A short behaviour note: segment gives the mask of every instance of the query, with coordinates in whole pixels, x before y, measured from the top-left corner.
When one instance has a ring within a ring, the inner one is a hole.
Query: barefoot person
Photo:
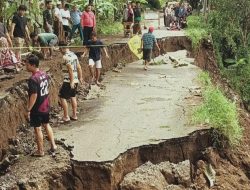
[[[59,42],[59,46],[60,50],[63,55],[63,59],[64,61],[63,66],[64,80],[61,88],[59,94],[59,96],[61,100],[61,105],[64,111],[64,114],[61,123],[66,123],[72,120],[74,121],[78,119],[77,116],[77,102],[76,95],[78,83],[79,81],[83,84],[82,71],[78,58],[76,58],[78,57],[65,46],[67,46],[66,42]],[[71,98],[72,110],[73,113],[71,117],[69,117],[67,100]]]
[[[103,47],[103,43],[99,40],[98,41],[96,33],[93,32],[91,35],[91,40],[88,41],[87,44],[86,43],[89,53],[89,68],[91,73],[92,79],[91,83],[95,83],[98,85],[100,85],[100,77],[102,65],[101,60],[101,49],[103,48],[106,55],[107,58],[109,58],[109,56],[105,47],[104,49]],[[96,76],[95,74],[94,65],[96,70]],[[86,52],[84,52],[83,57],[85,56]]]
[[[55,145],[54,137],[52,129],[49,124],[49,113],[50,109],[49,100],[49,78],[47,74],[39,70],[39,61],[38,57],[34,55],[30,55],[27,59],[26,65],[27,71],[31,72],[32,74],[28,81],[28,91],[29,97],[27,111],[28,109],[28,118],[32,127],[34,127],[37,144],[37,151],[32,155],[40,157],[44,156],[43,135],[41,127],[44,127],[48,136],[48,138],[51,144],[51,151],[54,152],[57,148],[56,143]]]
[[[154,29],[152,26],[150,27],[149,28],[148,33],[143,34],[142,39],[141,48],[143,51],[143,58],[145,66],[144,67],[145,70],[148,70],[148,66],[151,60],[152,52],[154,45],[155,44],[160,52],[160,49],[155,37],[152,33],[153,33]]]

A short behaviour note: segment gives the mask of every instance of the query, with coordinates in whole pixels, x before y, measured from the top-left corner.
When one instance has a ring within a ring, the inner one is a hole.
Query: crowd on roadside
[[[140,1],[134,2],[135,1],[124,4],[123,15],[124,34],[126,36],[133,33],[134,34],[142,34],[141,27],[142,14],[142,10],[141,6]]]
[[[186,26],[187,28],[187,17],[192,14],[192,8],[190,4],[188,3],[179,3],[179,2],[172,4],[167,2],[165,7],[163,9],[164,18],[164,22],[165,28],[166,26],[168,30],[177,30],[184,29]]]
[[[54,139],[53,132],[49,124],[49,115],[50,111],[49,98],[49,78],[47,74],[39,69],[39,57],[33,54],[27,56],[25,60],[20,59],[23,48],[29,47],[30,44],[35,47],[40,47],[41,53],[45,59],[52,59],[54,47],[58,45],[63,57],[62,72],[64,79],[58,92],[60,100],[60,104],[63,110],[63,115],[60,119],[60,123],[66,123],[78,120],[77,115],[77,101],[76,97],[78,85],[83,83],[82,70],[78,57],[69,49],[68,45],[77,30],[80,38],[84,47],[83,58],[88,53],[88,62],[90,73],[92,77],[90,83],[100,86],[100,76],[102,67],[101,58],[101,48],[109,59],[109,56],[102,41],[98,40],[96,33],[96,20],[92,5],[87,5],[82,13],[75,5],[71,6],[60,1],[53,5],[51,0],[47,0],[45,4],[41,3],[40,6],[42,14],[40,20],[36,20],[37,24],[33,31],[29,31],[27,18],[25,15],[28,8],[24,5],[20,5],[12,20],[10,31],[8,31],[6,26],[0,22],[0,47],[1,65],[15,64],[17,71],[22,64],[26,64],[26,69],[32,74],[28,81],[28,94],[29,96],[27,108],[27,114],[30,124],[34,128],[37,141],[37,151],[34,152],[33,156],[44,156],[42,126],[45,128],[49,139],[51,143],[51,152],[54,153],[57,148]],[[132,25],[134,34],[141,34],[141,18],[142,10],[140,6],[140,2],[133,2],[124,6],[123,21],[125,29],[131,30]],[[143,51],[144,69],[147,70],[152,56],[153,47],[156,46],[160,54],[160,48],[154,35],[153,34],[154,28],[150,26],[148,32],[142,36],[141,50]],[[178,16],[174,18],[177,22],[181,22],[187,15],[187,11],[183,5],[176,5],[173,9]],[[68,100],[71,100],[72,108],[72,115],[70,116],[68,109]],[[168,28],[168,18],[166,17],[166,25]]]
[[[4,67],[10,65],[16,65],[17,72],[24,64],[26,66],[26,70],[32,74],[28,81],[28,94],[27,117],[31,127],[34,127],[37,145],[37,151],[34,152],[33,156],[44,156],[42,127],[44,127],[51,143],[50,153],[54,153],[57,148],[55,143],[52,129],[49,124],[50,119],[49,84],[49,76],[44,72],[39,69],[40,59],[35,52],[26,56],[23,60],[20,53],[31,45],[40,48],[41,53],[45,59],[52,59],[54,47],[58,45],[64,61],[60,63],[62,67],[62,74],[64,79],[58,92],[60,100],[60,104],[63,110],[63,115],[58,122],[65,123],[78,120],[77,115],[77,101],[76,96],[78,84],[83,84],[82,69],[78,58],[69,48],[69,43],[75,34],[78,28],[78,34],[82,42],[84,52],[82,56],[88,55],[88,65],[92,77],[90,83],[96,85],[100,86],[100,76],[102,67],[101,58],[101,48],[109,59],[109,56],[104,45],[97,37],[96,32],[96,20],[92,5],[87,5],[82,13],[76,5],[72,5],[70,10],[70,4],[64,4],[59,0],[54,6],[51,0],[47,0],[45,4],[41,3],[40,6],[42,14],[35,20],[37,24],[30,32],[28,25],[28,19],[25,15],[28,8],[24,5],[19,6],[17,11],[13,16],[10,29],[0,22],[0,67]],[[71,100],[72,110],[71,117],[68,110],[68,100]]]
[[[65,1],[57,1],[54,5],[51,0],[47,0],[45,3],[41,2],[39,7],[41,15],[36,16],[33,31],[29,31],[28,22],[28,18],[26,17],[27,7],[24,5],[20,5],[17,11],[13,16],[10,29],[2,23],[0,23],[0,43],[1,51],[0,49],[1,58],[0,67],[11,65],[15,65],[18,72],[22,63],[21,56],[21,52],[31,46],[35,47],[41,53],[40,55],[45,59],[52,59],[53,50],[55,45],[59,43],[59,41],[63,41],[69,44],[75,35],[81,39],[83,45],[87,44],[91,37],[92,32],[96,32],[96,18],[93,11],[93,6],[89,5],[85,7],[85,10],[81,11],[77,8],[77,5],[72,5],[61,3]]]

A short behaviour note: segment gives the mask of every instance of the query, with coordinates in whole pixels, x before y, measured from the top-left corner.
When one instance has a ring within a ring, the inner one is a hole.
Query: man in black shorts
[[[76,96],[77,88],[79,81],[83,84],[82,71],[78,58],[77,57],[77,56],[66,47],[68,45],[64,42],[59,42],[59,46],[60,50],[63,55],[63,61],[64,59],[63,68],[64,78],[62,86],[59,93],[59,96],[61,100],[61,105],[64,111],[64,115],[61,121],[61,123],[69,122],[71,120],[77,120],[77,101]],[[67,100],[71,98],[73,116],[69,117],[68,111],[68,107]]]
[[[154,45],[155,44],[158,49],[158,50],[160,53],[160,49],[156,39],[154,35],[153,36],[154,27],[150,26],[152,27],[149,27],[148,33],[143,34],[142,38],[141,47],[142,51],[143,49],[143,58],[145,66],[144,67],[145,70],[148,70],[148,66],[151,60],[152,52]]]
[[[27,59],[26,65],[27,71],[31,72],[32,74],[28,81],[28,95],[29,93],[28,108],[27,106],[28,111],[27,115],[31,126],[34,127],[37,144],[37,151],[32,155],[40,157],[44,156],[43,137],[41,126],[45,128],[49,140],[51,144],[51,151],[54,152],[57,148],[56,143],[55,145],[54,137],[52,129],[49,124],[49,114],[50,110],[49,97],[49,78],[47,74],[39,70],[39,61],[38,57],[34,55],[30,55]]]

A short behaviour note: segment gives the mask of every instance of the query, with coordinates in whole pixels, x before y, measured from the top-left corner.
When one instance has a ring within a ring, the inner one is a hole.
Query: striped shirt
[[[85,27],[83,26],[88,27],[95,27],[96,25],[96,21],[94,13],[90,11],[91,12],[86,12],[85,10],[82,14],[81,18],[82,26]]]
[[[143,49],[153,49],[154,43],[155,43],[157,42],[155,37],[152,33],[148,32],[148,33],[143,34],[142,38],[143,44]]]
[[[74,25],[76,25],[80,24],[81,18],[81,12],[79,11],[71,11],[70,13],[73,26]]]

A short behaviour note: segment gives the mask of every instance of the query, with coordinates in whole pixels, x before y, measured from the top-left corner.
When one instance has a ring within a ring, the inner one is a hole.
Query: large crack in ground
[[[175,178],[174,182],[169,182],[169,178],[161,178],[164,185],[167,181],[166,189],[187,189],[188,187],[194,189],[207,189],[209,186],[208,178],[204,175],[205,171],[204,168],[211,164],[218,174],[213,189],[226,189],[230,190],[235,189],[246,189],[250,185],[247,177],[243,170],[234,166],[235,164],[234,159],[228,155],[227,156],[231,163],[224,159],[226,157],[215,149],[209,147],[213,145],[210,135],[210,130],[200,130],[183,137],[170,139],[157,138],[149,145],[136,146],[139,141],[134,143],[135,147],[126,146],[126,150],[110,161],[80,161],[70,158],[74,156],[72,152],[74,146],[66,143],[66,138],[59,138],[57,142],[62,145],[59,151],[55,158],[47,156],[45,158],[36,160],[27,156],[32,147],[24,147],[28,152],[21,154],[21,158],[12,166],[8,168],[5,175],[0,177],[0,189],[44,189],[61,189],[112,190],[126,188],[125,186],[121,186],[122,182],[127,179],[126,175],[130,173],[134,175],[137,168],[149,161],[154,165],[161,163],[166,164],[167,161],[177,164],[186,160],[190,160],[191,175],[189,176],[192,183],[187,186],[179,177]],[[27,132],[24,125],[20,138],[29,139],[28,142],[34,142],[32,131]],[[115,141],[114,145],[121,143],[122,139],[121,135],[123,132],[121,128],[116,126]],[[185,41],[185,37],[181,37],[178,42],[180,46],[189,48],[191,43]],[[177,107],[180,107],[181,115],[190,115],[182,105],[177,103]],[[165,39],[160,42],[163,48],[170,49],[173,47],[165,47],[170,44]],[[97,157],[101,157],[102,149],[98,149],[95,153]],[[84,133],[87,129],[77,129],[77,133]],[[84,111],[84,114],[96,108],[89,106],[88,111]],[[147,183],[140,189],[147,190]],[[16,151],[15,142],[11,151]],[[249,166],[247,160],[245,160],[245,168]],[[17,117],[23,117],[20,110]],[[1,150],[1,157],[7,153]],[[191,101],[186,105],[193,106],[193,102]],[[175,50],[179,47],[173,43]],[[17,91],[16,93],[23,96],[24,94]],[[103,95],[104,99],[111,97]],[[62,129],[67,131],[67,125]],[[205,64],[206,68],[212,67],[210,66]],[[166,76],[172,78],[177,78],[173,76]],[[166,130],[170,126],[164,126]],[[92,119],[83,123],[91,122]],[[159,85],[153,85],[151,87],[156,87]],[[135,178],[137,183],[139,179]],[[154,101],[158,99],[154,97]],[[62,147],[66,147],[66,150]],[[11,103],[11,101],[6,102]]]

